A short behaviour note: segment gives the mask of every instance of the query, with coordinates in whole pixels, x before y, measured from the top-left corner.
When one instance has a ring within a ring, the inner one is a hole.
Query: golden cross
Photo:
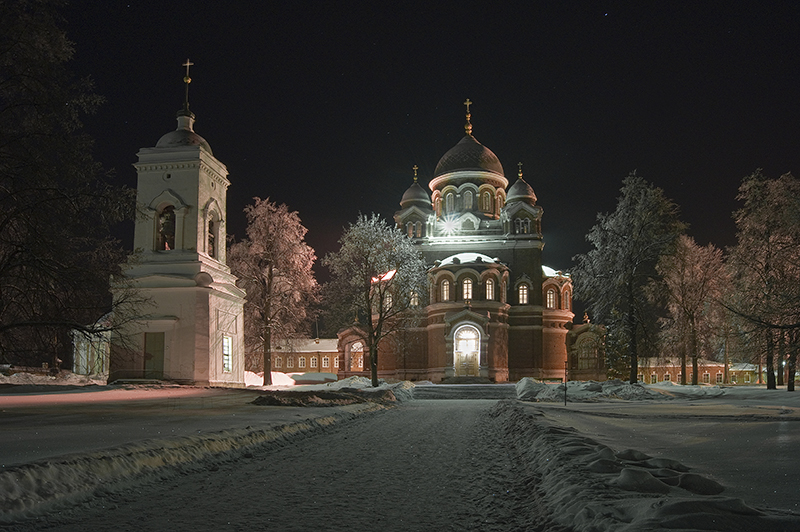
[[[414,174],[414,182],[417,182],[418,177],[417,175],[418,167],[416,164],[413,166]]]
[[[194,63],[190,62],[191,61],[187,58],[186,62],[181,65],[186,67],[186,74],[184,78],[184,82],[186,83],[190,83],[191,82],[191,78],[189,76],[189,70],[190,66],[194,65]]]
[[[522,171],[522,167],[523,163],[521,162],[519,162],[518,165],[519,170],[518,171],[518,176],[521,178],[523,174]]]
[[[466,110],[469,115],[470,112],[469,106],[470,108],[470,106],[473,102],[470,101],[468,97],[464,104],[466,106]]]

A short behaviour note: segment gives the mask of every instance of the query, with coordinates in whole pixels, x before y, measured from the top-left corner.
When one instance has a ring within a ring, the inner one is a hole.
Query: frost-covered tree
[[[309,310],[318,296],[318,287],[312,268],[316,257],[313,249],[306,244],[304,240],[307,230],[302,224],[297,212],[290,212],[285,204],[277,205],[267,199],[254,198],[254,204],[246,206],[245,211],[248,221],[246,238],[230,247],[228,261],[232,271],[239,279],[237,284],[247,292],[244,308],[246,361],[246,369],[255,371],[263,364],[265,385],[271,384],[271,351],[274,340],[290,338],[308,326]]]
[[[404,318],[417,307],[424,306],[424,297],[427,293],[427,268],[419,252],[405,233],[374,214],[370,216],[359,215],[357,221],[346,229],[340,240],[340,249],[327,255],[322,262],[331,270],[332,279],[324,288],[327,298],[340,300],[340,307],[361,318],[365,344],[368,349],[373,387],[378,385],[378,346],[380,341],[405,326],[407,322]]]
[[[670,339],[678,349],[681,359],[681,384],[686,384],[686,364],[687,352],[692,358],[692,385],[698,385],[698,360],[702,345],[708,346],[715,331],[720,331],[720,300],[726,279],[726,273],[722,251],[710,244],[704,247],[699,246],[692,238],[686,235],[682,235],[678,238],[674,253],[663,255],[660,259],[656,269],[662,280],[655,281],[656,290],[661,289],[666,297],[667,310],[669,315],[662,330],[662,339]]]
[[[120,276],[120,265],[126,260],[123,248],[111,235],[113,225],[134,215],[135,196],[130,190],[112,186],[92,155],[93,142],[82,130],[81,119],[101,102],[88,80],[75,79],[67,67],[74,50],[63,29],[57,8],[62,2],[19,0],[0,2],[0,362],[39,366],[45,361],[57,367],[71,355],[70,331],[80,331],[88,335],[106,330],[124,321],[123,307],[134,298],[130,292],[112,302],[108,280]],[[117,306],[113,321],[98,319]]]
[[[679,219],[677,205],[666,197],[661,189],[652,185],[639,176],[631,175],[624,179],[616,210],[611,214],[598,213],[596,224],[585,238],[593,247],[588,253],[574,257],[578,267],[573,271],[576,297],[586,302],[595,320],[606,324],[609,329],[609,348],[624,347],[630,366],[630,383],[636,383],[638,376],[638,358],[643,337],[649,337],[654,344],[657,315],[647,294],[646,286],[659,277],[656,266],[662,256],[672,253],[678,236],[684,231],[685,225]]]
[[[800,180],[787,173],[776,179],[769,179],[758,170],[742,180],[737,198],[744,205],[733,214],[737,225],[737,244],[731,249],[729,263],[734,275],[736,295],[725,304],[730,310],[753,325],[757,333],[762,336],[766,361],[768,389],[775,389],[774,352],[784,336],[788,343],[789,378],[786,387],[793,392],[797,356],[800,345]],[[778,365],[782,371],[782,359]]]

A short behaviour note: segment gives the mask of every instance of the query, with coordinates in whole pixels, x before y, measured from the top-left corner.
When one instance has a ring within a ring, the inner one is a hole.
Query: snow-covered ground
[[[412,400],[414,387],[407,383],[387,385],[403,403],[399,409],[353,405],[333,409],[258,407],[249,403],[259,390],[200,390],[194,395],[157,397],[152,389],[140,391],[137,399],[110,410],[108,415],[129,429],[114,449],[98,448],[61,459],[53,457],[0,471],[0,521],[15,521],[18,529],[82,530],[88,515],[97,531],[146,523],[146,529],[198,529],[221,519],[241,527],[253,522],[273,523],[275,529],[344,529],[352,525],[381,530],[675,530],[800,530],[794,463],[800,450],[800,395],[756,387],[722,388],[716,386],[634,385],[613,381],[602,383],[568,383],[566,407],[563,403],[564,386],[526,381],[517,385],[520,401],[462,401]],[[82,423],[78,407],[60,406],[64,397],[96,397],[116,390],[47,395],[48,404],[19,404],[25,395],[3,390],[0,400],[0,457],[10,439],[3,427],[18,429],[28,422],[41,432],[42,442],[77,423],[88,439],[102,432],[102,423]],[[154,435],[149,427],[170,415],[202,424],[202,430]],[[310,390],[369,387],[368,379],[353,378],[343,382],[310,386],[272,385],[272,389]],[[196,506],[197,497],[219,497],[237,512],[215,512]],[[85,501],[77,510],[63,504]],[[22,515],[41,519],[19,522]],[[165,487],[152,483],[161,478]]]

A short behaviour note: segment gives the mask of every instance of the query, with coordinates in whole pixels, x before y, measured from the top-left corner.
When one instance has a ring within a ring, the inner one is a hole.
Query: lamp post
[[[567,389],[568,379],[567,381],[568,375],[568,360],[565,360],[564,382],[564,404],[566,407],[567,403]]]

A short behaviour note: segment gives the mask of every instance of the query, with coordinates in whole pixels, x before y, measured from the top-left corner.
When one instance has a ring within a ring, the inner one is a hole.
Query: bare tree
[[[766,361],[768,389],[776,389],[774,366],[776,345],[781,352],[780,338],[788,338],[788,356],[789,374],[786,389],[793,391],[800,330],[800,180],[787,173],[776,179],[769,179],[759,170],[742,180],[737,198],[744,203],[743,207],[734,213],[737,229],[737,244],[732,248],[729,261],[737,291],[736,297],[726,302],[727,308],[752,324],[756,333],[762,336]],[[779,369],[783,371],[783,360],[779,360]]]
[[[718,307],[726,274],[722,251],[712,245],[701,247],[689,236],[681,235],[677,241],[674,253],[662,256],[657,266],[657,271],[664,281],[655,283],[665,291],[670,320],[667,322],[673,330],[664,332],[678,342],[681,356],[681,384],[686,384],[686,363],[687,351],[692,360],[692,385],[698,385],[698,361],[701,343],[706,343],[715,328],[715,318],[720,315],[714,310]]]
[[[586,237],[593,247],[588,253],[576,256],[577,267],[573,272],[576,297],[586,302],[596,321],[608,324],[611,348],[614,343],[625,346],[630,366],[630,383],[638,381],[638,356],[641,348],[639,338],[647,334],[655,340],[656,316],[645,289],[651,280],[659,277],[656,266],[661,257],[672,252],[677,238],[685,229],[685,225],[678,219],[678,206],[663,195],[663,191],[633,174],[624,179],[616,210],[610,214],[598,214],[597,223]]]
[[[108,280],[119,277],[126,254],[119,243],[110,236],[113,225],[134,215],[135,195],[130,190],[110,185],[98,164],[92,158],[93,141],[82,131],[81,118],[101,102],[88,80],[75,80],[66,67],[74,51],[61,26],[63,22],[50,2],[20,0],[15,2],[0,2],[0,361],[30,365],[47,362],[57,367],[71,354],[71,329],[91,335],[120,324],[120,311],[112,322],[97,319],[131,299],[127,297],[112,301]]]
[[[308,325],[309,311],[318,294],[318,287],[312,268],[316,258],[313,250],[304,241],[307,230],[302,224],[297,212],[290,212],[285,204],[276,205],[267,199],[254,198],[255,203],[244,208],[248,221],[247,238],[231,246],[228,256],[228,261],[232,271],[239,279],[239,286],[245,289],[247,293],[244,309],[245,331],[245,344],[248,352],[261,353],[264,371],[264,385],[271,385],[271,353],[273,341],[292,337]],[[252,360],[246,369],[257,370]]]
[[[423,297],[427,294],[426,266],[419,252],[404,233],[374,214],[369,217],[360,214],[357,221],[346,229],[340,240],[341,249],[326,256],[322,263],[330,268],[333,280],[325,286],[325,292],[348,306],[351,312],[363,318],[364,340],[369,352],[372,381],[373,386],[378,386],[378,345],[382,339],[408,325],[406,317],[413,308],[424,305]]]

